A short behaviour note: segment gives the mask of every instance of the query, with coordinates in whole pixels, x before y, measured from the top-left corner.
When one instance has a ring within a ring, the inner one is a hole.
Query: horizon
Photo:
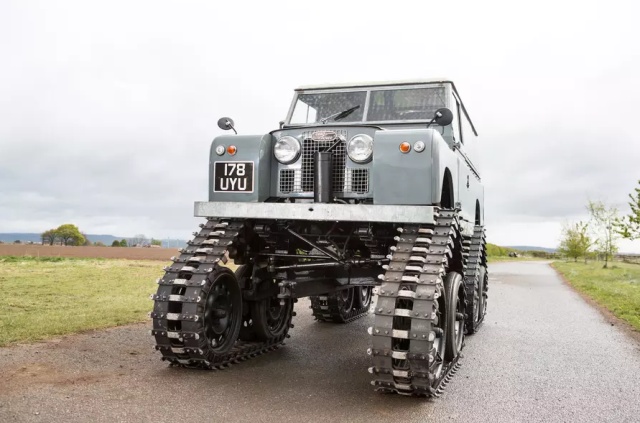
[[[423,1],[406,2],[413,12],[371,3],[365,9],[356,4],[330,1],[310,16],[303,5],[280,2],[254,5],[254,14],[246,14],[242,4],[227,4],[223,14],[215,4],[197,2],[179,7],[168,1],[97,4],[71,0],[39,4],[8,0],[0,5],[0,53],[7,61],[0,71],[0,114],[0,232],[39,232],[69,221],[87,233],[143,233],[156,238],[187,239],[203,220],[193,217],[193,202],[207,199],[210,140],[223,133],[215,124],[222,115],[234,118],[239,134],[261,134],[276,129],[289,108],[294,88],[325,81],[344,82],[409,79],[448,75],[456,84],[478,132],[488,240],[497,245],[529,245],[557,248],[562,224],[586,219],[587,200],[602,200],[626,213],[628,196],[637,185],[640,147],[634,127],[636,99],[640,98],[640,47],[635,41],[640,35],[631,5],[542,2],[514,3],[506,1],[438,5],[438,14],[456,17],[456,32],[448,19],[429,19],[429,34],[446,34],[437,45],[438,55],[424,53],[434,48],[434,38],[424,36],[424,18],[434,10]],[[307,25],[321,28],[333,19],[336,8],[346,20],[367,22],[376,31],[349,26],[340,32],[309,32],[300,37],[287,25],[275,25],[255,38],[239,28],[257,27],[277,9],[279,22],[295,22],[303,13]],[[620,251],[640,252],[640,242],[620,241]],[[339,66],[299,66],[328,58]],[[613,139],[624,145],[624,150],[609,147]],[[308,47],[325,46],[322,53]]]

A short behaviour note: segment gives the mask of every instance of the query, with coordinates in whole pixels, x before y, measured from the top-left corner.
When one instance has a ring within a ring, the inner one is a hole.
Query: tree
[[[120,246],[123,247],[127,247],[128,245],[126,239],[122,239],[120,242]]]
[[[83,245],[85,241],[84,237],[79,230],[78,227],[72,224],[63,224],[56,229],[58,236],[61,240],[64,245]]]
[[[562,230],[562,236],[559,248],[558,247],[559,252],[569,258],[573,258],[577,262],[578,258],[583,257],[586,263],[589,250],[593,243],[588,233],[588,224],[583,222],[578,222],[573,225],[565,225]]]
[[[84,243],[81,245],[86,246],[91,246],[92,244],[92,243],[84,232],[81,232],[82,235],[84,239]],[[79,243],[78,245],[80,245]]]
[[[623,217],[622,219],[618,219],[614,224],[617,233],[626,239],[635,240],[640,238],[640,187],[634,188],[635,194],[629,194],[630,201],[629,204],[631,211],[628,215]],[[638,181],[639,185],[640,181]]]
[[[137,246],[141,246],[145,244],[147,240],[146,236],[143,234],[137,234],[133,237],[129,239],[129,245],[133,247]]]
[[[155,245],[160,246],[162,245],[162,241],[160,240],[154,239],[152,238],[150,242],[151,245]]]
[[[99,241],[95,242],[93,242],[93,246],[105,247],[106,246],[103,242]]]
[[[54,245],[55,241],[59,238],[59,236],[56,230],[57,229],[51,229],[46,231],[41,234],[42,243],[45,244]]]
[[[619,222],[618,211],[615,207],[606,206],[602,201],[589,201],[587,207],[590,215],[598,252],[604,256],[605,260],[604,268],[608,268],[608,262],[618,250],[617,243],[619,237],[615,222]]]
[[[113,241],[111,246],[114,247],[119,247],[121,246],[120,241],[116,240]]]

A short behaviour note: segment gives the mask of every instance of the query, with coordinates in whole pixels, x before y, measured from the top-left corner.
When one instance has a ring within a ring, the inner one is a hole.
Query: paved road
[[[369,383],[366,328],[371,324],[371,316],[345,326],[313,323],[305,301],[300,301],[292,337],[285,348],[221,372],[209,372],[167,368],[151,350],[152,342],[146,325],[136,325],[39,344],[0,349],[0,422],[150,421],[155,422],[254,422],[347,421],[440,422],[444,421],[485,422],[563,422],[588,421],[640,422],[640,346],[610,324],[566,286],[545,263],[498,263],[491,266],[490,313],[480,332],[467,340],[463,365],[441,398],[434,401],[373,393]]]

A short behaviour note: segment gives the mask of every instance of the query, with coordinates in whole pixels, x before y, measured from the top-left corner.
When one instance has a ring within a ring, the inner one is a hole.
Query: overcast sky
[[[208,152],[211,140],[222,132],[215,124],[220,116],[233,116],[240,134],[259,134],[275,129],[287,111],[295,86],[312,83],[444,77],[454,79],[480,135],[489,241],[504,245],[557,246],[561,223],[584,218],[587,199],[601,199],[627,211],[626,198],[640,180],[640,151],[638,119],[640,92],[640,49],[639,8],[633,1],[417,1],[371,2],[323,1],[187,2],[165,1],[0,1],[0,232],[38,232],[71,221],[87,233],[188,238],[201,220],[193,218],[193,201],[207,199]],[[627,250],[640,250],[640,241],[622,246]]]

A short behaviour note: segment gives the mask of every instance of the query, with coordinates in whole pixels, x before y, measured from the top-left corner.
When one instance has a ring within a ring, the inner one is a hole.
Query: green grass
[[[506,256],[488,256],[486,260],[490,263],[500,262],[521,261],[538,261],[542,260],[542,261],[546,260],[546,259],[529,256],[510,257]]]
[[[615,316],[626,321],[637,330],[640,331],[640,265],[614,262],[613,268],[603,269],[603,262],[593,262],[588,264],[571,262],[553,262],[553,267],[563,274],[570,284],[593,299],[597,303],[611,311]]]
[[[120,325],[145,320],[153,305],[148,295],[156,290],[155,280],[162,275],[163,261],[146,261],[91,259],[9,257],[0,257],[0,346],[23,341],[33,341],[71,333]]]

